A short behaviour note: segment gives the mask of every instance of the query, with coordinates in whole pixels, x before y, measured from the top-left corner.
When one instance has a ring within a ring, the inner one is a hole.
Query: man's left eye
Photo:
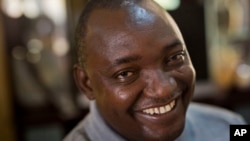
[[[170,56],[167,60],[167,65],[171,65],[170,66],[178,64],[184,62],[185,58],[185,54],[186,55],[184,51],[182,51],[172,56]]]

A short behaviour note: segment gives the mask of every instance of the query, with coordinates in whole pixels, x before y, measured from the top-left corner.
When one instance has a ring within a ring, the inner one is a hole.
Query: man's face
[[[188,104],[192,96],[194,87],[195,72],[190,60],[188,53],[183,40],[175,24],[166,13],[150,1],[146,1],[140,5],[132,5],[122,9],[116,10],[98,9],[93,11],[90,16],[88,23],[88,33],[86,37],[87,43],[87,58],[85,66],[86,75],[88,79],[88,89],[87,94],[91,95],[95,98],[99,112],[110,127],[129,140],[172,140],[179,136],[183,129],[185,120],[185,115]]]

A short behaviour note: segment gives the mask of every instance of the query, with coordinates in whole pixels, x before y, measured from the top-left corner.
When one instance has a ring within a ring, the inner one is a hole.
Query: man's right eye
[[[115,80],[116,78],[117,82],[122,83],[129,83],[133,81],[137,78],[137,74],[136,71],[127,70],[125,71],[118,72],[115,76]]]
[[[118,79],[125,79],[133,75],[133,72],[129,71],[122,71],[124,72],[120,72],[117,76]]]

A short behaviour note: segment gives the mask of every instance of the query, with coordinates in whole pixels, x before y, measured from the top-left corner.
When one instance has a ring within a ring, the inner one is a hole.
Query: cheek
[[[186,78],[190,80],[188,81],[193,85],[194,85],[196,78],[196,72],[193,66],[191,65],[190,64],[188,68],[187,66],[187,71],[186,69],[188,78]]]
[[[186,90],[186,94],[185,96],[184,94],[185,100],[186,105],[192,98],[194,91],[195,86],[195,82],[196,74],[194,69],[192,65],[186,65],[182,67],[178,70],[178,76],[177,76],[181,82],[185,87],[187,91]]]
[[[142,87],[138,80],[132,83],[134,84],[124,85],[120,84],[116,84],[112,83],[109,79],[100,79],[100,76],[99,79],[95,79],[95,80],[99,80],[94,83],[93,84],[93,91],[95,95],[97,103],[99,103],[101,107],[112,108],[113,110],[125,112],[129,110],[132,106],[135,101],[140,94],[142,90],[141,91]]]
[[[176,76],[185,83],[190,85],[195,83],[196,73],[194,67],[192,65],[188,64],[189,65],[185,65],[176,70],[176,74],[177,74]]]
[[[122,85],[116,86],[118,85],[113,86],[108,89],[107,88],[107,93],[112,93],[114,99],[113,103],[114,103],[119,106],[117,107],[123,108],[123,110],[127,111],[131,109],[133,105],[136,101],[140,95],[142,91],[142,87],[140,82],[139,84],[139,81],[136,81],[131,84],[127,85]]]
[[[195,84],[195,78],[196,76],[195,71],[192,65],[186,64],[188,65],[184,65],[178,69],[174,70],[174,76],[178,81],[180,85],[188,91],[188,95],[192,95]]]

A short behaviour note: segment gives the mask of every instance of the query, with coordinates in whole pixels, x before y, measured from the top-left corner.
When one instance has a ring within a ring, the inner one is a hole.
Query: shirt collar
[[[96,106],[96,102],[95,101],[91,101],[90,104],[90,114],[88,118],[89,122],[88,122],[89,124],[84,127],[87,129],[85,129],[88,134],[90,139],[94,141],[105,141],[109,140],[116,141],[125,141],[125,139],[124,139],[110,128],[105,122],[103,118],[101,117],[99,112]]]

